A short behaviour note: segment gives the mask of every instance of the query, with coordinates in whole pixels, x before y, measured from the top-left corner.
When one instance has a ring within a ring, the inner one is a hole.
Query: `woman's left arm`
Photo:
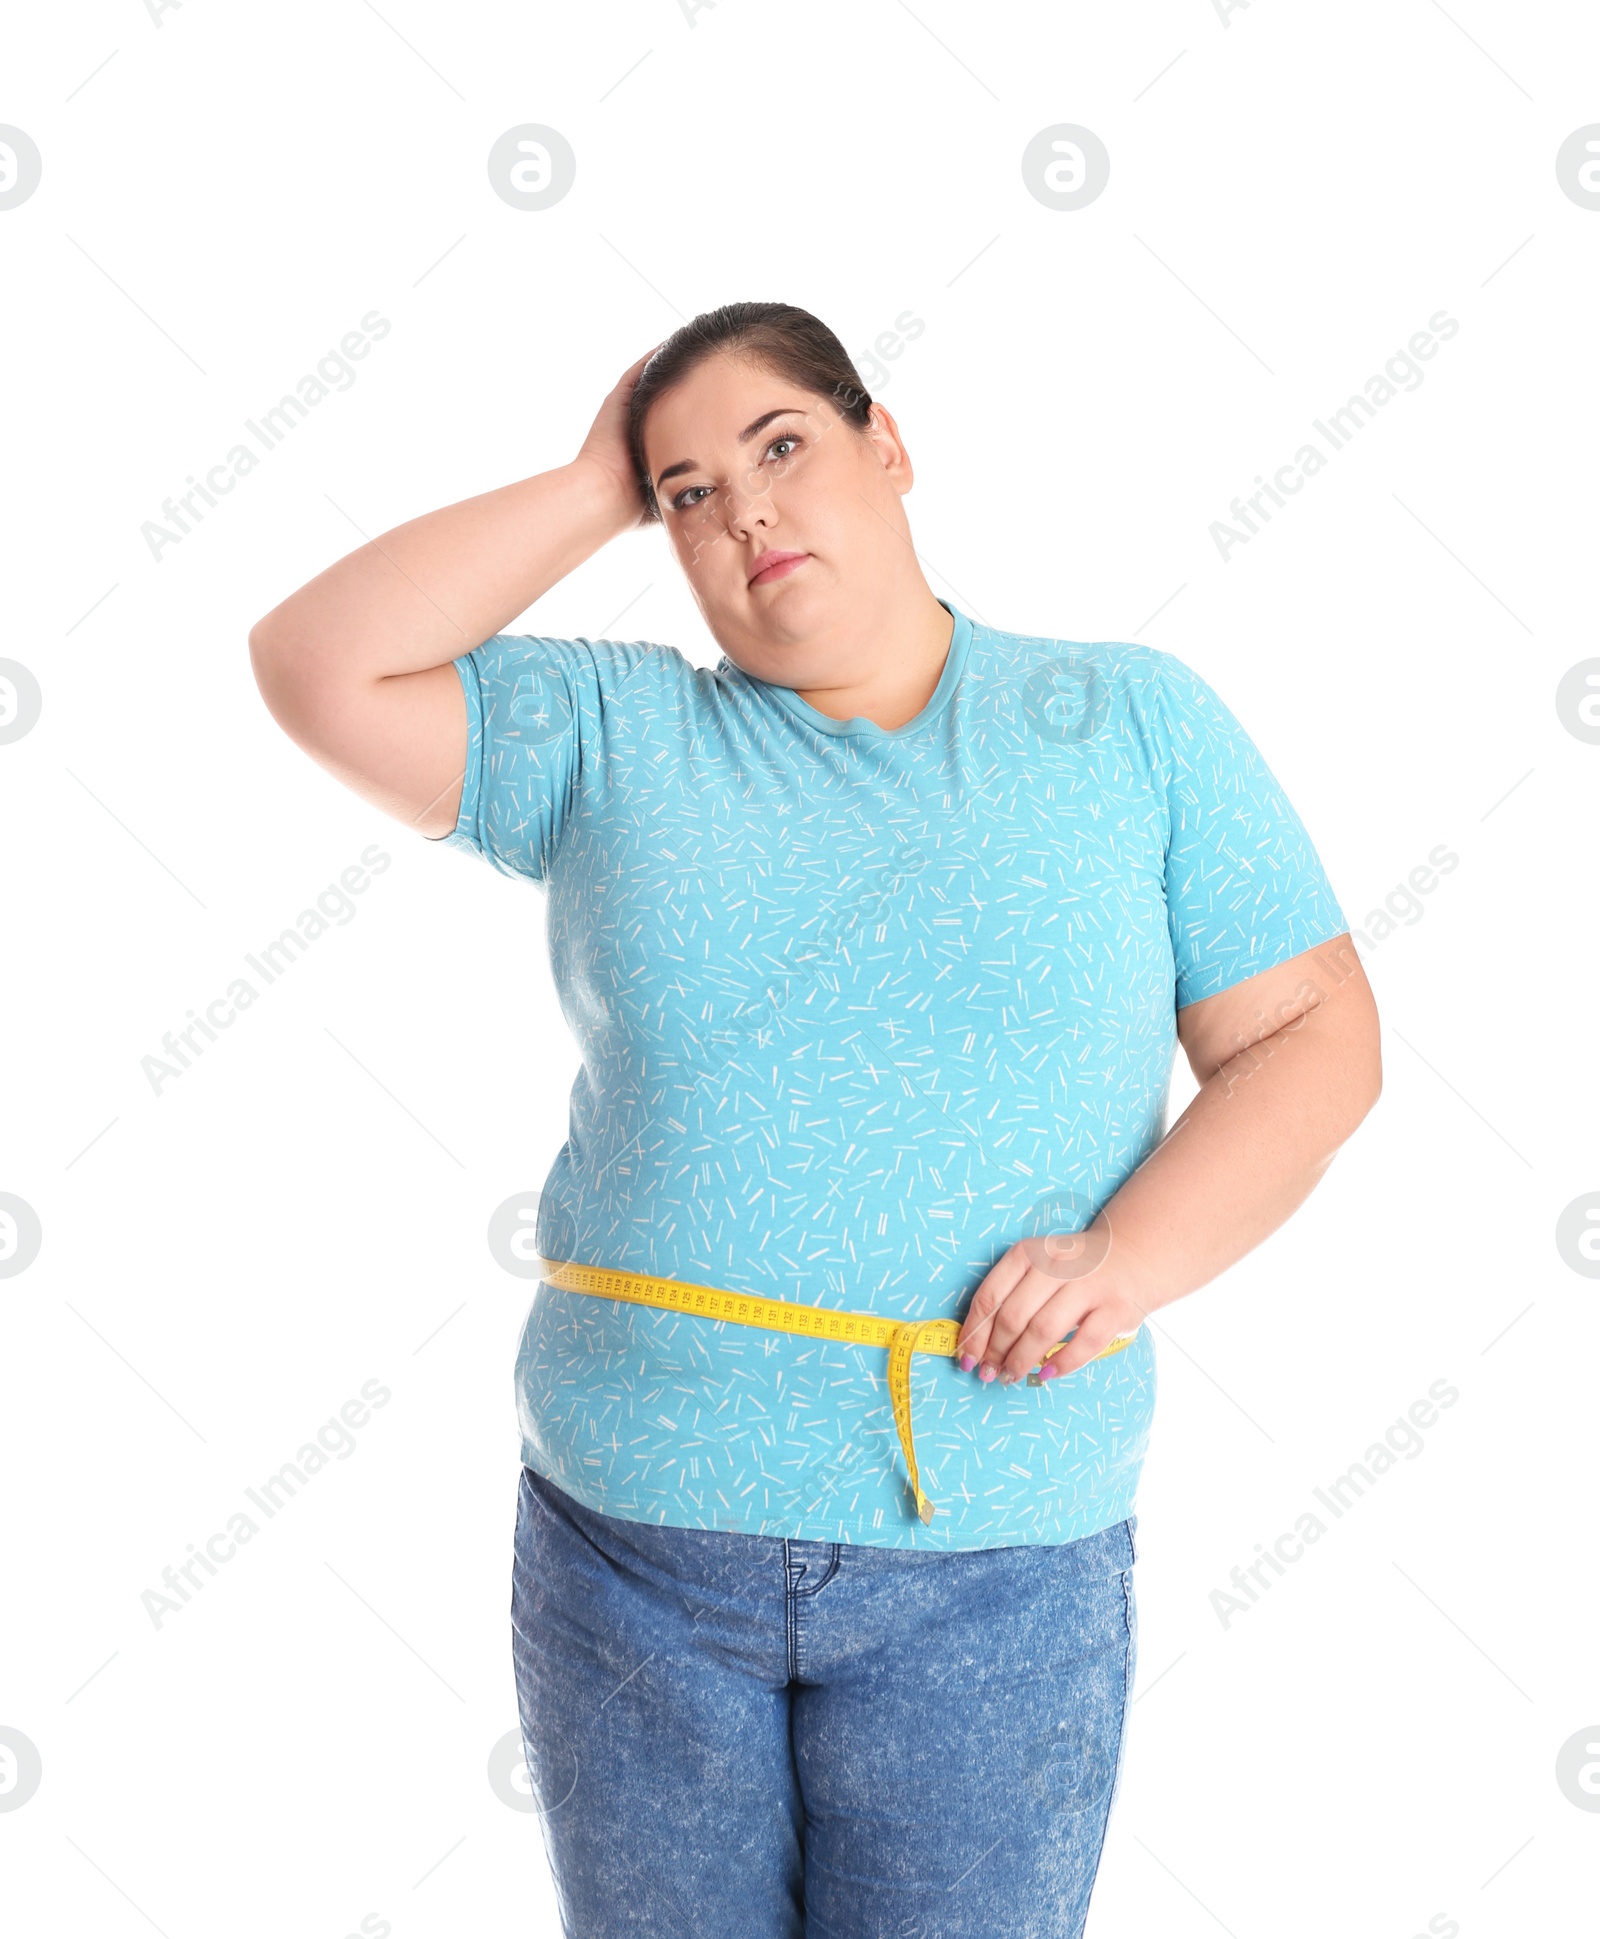
[[[1131,1335],[1147,1315],[1206,1284],[1276,1230],[1307,1197],[1340,1148],[1376,1102],[1382,1086],[1379,1026],[1373,995],[1348,933],[1177,1012],[1176,1030],[1201,1089],[1156,1149],[1123,1184],[1082,1234],[1022,1239],[1002,1256],[978,1288],[964,1322],[959,1358],[983,1380],[1014,1381],[1039,1366],[1041,1380],[1076,1370],[1120,1336]],[[1071,1333],[1072,1340],[1042,1366],[1047,1350]]]

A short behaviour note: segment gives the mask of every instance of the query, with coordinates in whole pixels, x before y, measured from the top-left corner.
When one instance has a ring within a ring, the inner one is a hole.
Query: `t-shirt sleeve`
[[[1343,933],[1349,926],[1308,833],[1269,767],[1237,719],[1206,681],[1173,655],[1155,652],[1154,716],[1167,808],[1166,888],[1169,926],[1175,965],[1175,1005],[1180,1008],[1231,987]]]
[[[474,851],[502,873],[544,883],[583,773],[586,728],[599,720],[599,670],[589,642],[499,634],[453,662],[466,700],[468,748],[456,827],[441,839],[442,845]]]

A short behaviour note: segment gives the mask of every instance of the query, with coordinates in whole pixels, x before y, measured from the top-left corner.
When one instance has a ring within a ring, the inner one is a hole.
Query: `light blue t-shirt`
[[[1082,1228],[1164,1136],[1176,1011],[1338,935],[1348,927],[1305,829],[1250,739],[1208,684],[1172,654],[1140,644],[1071,642],[1000,632],[950,609],[955,629],[941,680],[923,712],[897,731],[823,716],[794,692],[655,644],[497,636],[455,662],[468,704],[469,752],[454,845],[545,889],[551,969],[583,1061],[570,1098],[570,1131],[543,1188],[536,1239],[542,1255],[892,1318],[961,1316],[986,1270],[1021,1236]],[[1148,1442],[1156,1380],[1150,1328],[1121,1352],[1043,1387],[982,1385],[950,1360],[918,1355],[912,1373],[918,1458],[939,1513],[928,1528],[915,1515],[889,1404],[885,1354],[594,1299],[538,1285],[515,1367],[523,1462],[595,1511],[649,1523],[912,1548],[967,1549],[1078,1539],[1129,1516]],[[516,965],[504,965],[497,1012],[514,1002]]]

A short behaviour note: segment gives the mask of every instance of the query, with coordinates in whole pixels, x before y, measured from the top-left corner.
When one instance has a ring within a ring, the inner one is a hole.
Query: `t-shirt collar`
[[[855,736],[886,741],[909,737],[924,729],[944,712],[961,678],[973,637],[972,621],[941,598],[938,602],[953,618],[953,632],[940,680],[922,711],[899,727],[888,731],[863,716],[841,721],[820,712],[791,688],[751,678],[751,684],[761,689],[807,726],[832,736]]]

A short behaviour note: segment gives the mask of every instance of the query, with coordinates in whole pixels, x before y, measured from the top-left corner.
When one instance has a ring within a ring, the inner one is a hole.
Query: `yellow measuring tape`
[[[962,1327],[955,1320],[902,1321],[741,1294],[669,1279],[541,1258],[543,1280],[556,1289],[818,1339],[887,1349],[891,1405],[919,1517],[930,1524],[936,1510],[921,1485],[913,1437],[910,1380],[912,1357],[917,1353],[955,1357]],[[1095,1359],[1104,1359],[1128,1346],[1136,1335],[1115,1338]],[[1042,1357],[1046,1359],[1067,1342],[1059,1342]]]

